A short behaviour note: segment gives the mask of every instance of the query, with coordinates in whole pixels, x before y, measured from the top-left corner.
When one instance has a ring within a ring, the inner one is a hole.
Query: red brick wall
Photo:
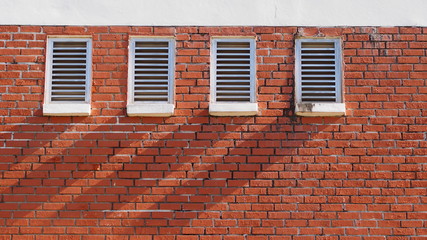
[[[427,239],[427,79],[427,28],[407,27],[389,27],[304,28],[290,27],[104,27],[0,26],[0,236],[1,240],[81,239],[100,240],[114,239],[169,240],[417,240]],[[293,97],[294,39],[296,35],[311,36],[341,36],[344,48],[346,117],[297,117],[293,115]],[[174,116],[166,118],[130,117],[125,116],[127,81],[127,49],[129,35],[164,35],[176,37],[176,110]],[[93,36],[93,60],[92,117],[43,117],[41,108],[44,88],[44,68],[46,40],[48,35],[74,35]],[[259,115],[254,117],[209,117],[208,112],[209,90],[209,44],[210,36],[248,35],[257,37],[257,84]]]

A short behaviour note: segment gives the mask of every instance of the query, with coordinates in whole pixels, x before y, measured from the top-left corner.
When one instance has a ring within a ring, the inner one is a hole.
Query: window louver
[[[89,79],[90,59],[89,40],[59,41],[53,40],[51,47],[51,77],[50,102],[87,102],[88,100],[87,92]]]
[[[171,85],[173,76],[172,41],[170,40],[159,40],[143,40],[145,41],[138,40],[134,42],[133,63],[133,70],[131,74],[133,74],[133,102],[171,102],[172,89]]]
[[[338,39],[299,39],[297,42],[297,79],[299,86],[299,97],[301,102],[341,102],[340,89],[341,76],[340,71],[340,43]]]
[[[254,40],[220,40],[218,39],[214,41],[213,52],[214,56],[213,60],[214,66],[212,70],[214,73],[214,93],[216,102],[254,102],[254,84],[255,80],[254,61]]]

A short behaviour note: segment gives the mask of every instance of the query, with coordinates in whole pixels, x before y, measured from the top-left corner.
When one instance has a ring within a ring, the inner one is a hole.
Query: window
[[[255,50],[255,39],[251,38],[213,38],[211,49],[211,99],[209,109],[210,115],[221,116],[241,116],[256,115],[258,110],[258,106],[256,102],[255,87],[256,89]]]
[[[132,38],[130,41],[129,53],[128,96],[127,115],[132,116],[158,116],[163,117],[172,115],[174,111],[174,56],[175,42],[173,38]]]
[[[51,37],[48,40],[46,63],[45,100],[43,107],[43,114],[49,116],[85,116],[90,115],[91,108],[90,103],[91,69],[91,38],[57,38]]]
[[[340,39],[296,39],[296,60],[295,64],[296,100],[296,114],[302,116],[341,116],[345,114],[345,104],[343,103],[342,84],[342,76],[341,67],[342,63],[341,56],[341,43]]]

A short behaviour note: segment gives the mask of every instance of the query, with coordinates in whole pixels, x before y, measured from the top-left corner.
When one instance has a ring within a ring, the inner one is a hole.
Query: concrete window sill
[[[209,107],[209,114],[213,116],[253,116],[257,114],[258,112],[258,104],[256,103],[211,103]]]
[[[47,104],[43,104],[43,115],[46,116],[89,116],[91,112],[91,105],[87,103],[51,103]]]
[[[134,116],[153,117],[168,117],[173,115],[174,111],[174,104],[160,103],[158,104],[131,104],[127,105],[127,115],[130,116]]]
[[[301,116],[316,117],[323,116],[344,116],[346,108],[345,107],[345,103],[298,103],[296,104],[295,113],[297,116]]]

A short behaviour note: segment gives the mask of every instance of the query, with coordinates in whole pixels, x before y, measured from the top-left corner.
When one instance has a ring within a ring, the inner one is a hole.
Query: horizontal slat
[[[163,99],[167,99],[167,96],[163,95],[135,95],[135,99],[141,99],[139,100],[148,99],[156,99],[160,98]]]
[[[162,47],[158,46],[160,47],[135,47],[135,50],[167,50],[170,48],[166,47]]]
[[[248,62],[248,64],[237,63],[239,64],[235,63],[237,64],[230,63],[224,64],[226,63],[223,63],[215,65],[220,68],[218,69],[222,69],[219,67],[245,67],[250,68],[251,66]]]
[[[248,99],[249,101],[249,96],[236,96],[229,95],[225,96],[217,96],[217,100],[220,99],[243,99],[241,98]]]
[[[135,55],[136,59],[139,56],[149,56],[153,55],[158,56],[156,55],[161,56],[168,56],[168,52],[137,52]]]
[[[61,100],[78,101],[84,101],[85,97],[85,95],[56,95],[51,97],[53,98],[51,99]]]
[[[147,71],[143,69],[141,69],[136,71],[135,76],[151,76],[155,77],[161,75],[165,75],[167,76],[168,74],[166,70],[166,72],[163,70],[155,71],[151,70]]]
[[[314,75],[309,74],[301,76],[304,78],[305,77],[319,77],[328,78],[332,78],[336,76],[334,75]]]
[[[144,71],[161,71],[166,72],[169,70],[166,68],[135,68],[135,71],[139,71],[137,72]]]
[[[152,90],[157,89],[167,90],[168,86],[167,84],[139,84],[134,86],[134,89],[144,90],[145,88],[145,90],[152,89]]]
[[[302,86],[303,90],[305,88],[334,88],[335,86],[335,84],[330,84],[326,85],[304,85]]]
[[[69,46],[71,47],[54,47],[53,52],[54,53],[56,53],[56,51],[63,50],[74,50],[72,51],[81,50],[85,51],[88,49],[85,47],[75,47]]]
[[[303,98],[302,96],[303,100],[310,99],[331,99],[335,100],[335,96],[303,96]]]
[[[220,98],[228,98],[233,99],[250,98],[250,94],[249,92],[247,93],[241,93],[231,92],[229,93],[217,93],[217,97]]]
[[[85,71],[85,68],[63,68],[55,67],[54,66],[53,71],[71,71],[69,72],[75,71],[79,71],[81,72]]]
[[[136,61],[153,60],[163,60],[163,61],[168,59],[168,55],[166,54],[167,55],[161,54],[145,54],[147,55],[142,56],[144,55],[136,55],[135,58]]]
[[[157,93],[165,93],[169,92],[166,90],[156,89],[144,90],[138,89],[133,90],[136,92],[134,93],[154,93],[152,94]]]
[[[333,80],[329,80],[320,79],[316,80],[302,80],[302,83],[320,83],[318,82],[327,83],[334,83],[337,81]]]
[[[336,92],[334,91],[311,91],[303,90],[302,93],[305,94],[313,94],[311,93],[320,94],[333,94]]]
[[[302,57],[307,56],[335,56],[335,53],[302,53],[302,55],[301,53]]]
[[[59,95],[55,96],[52,96],[52,100],[53,99],[56,101],[64,100],[71,101],[84,101],[85,97],[84,95],[79,96],[73,95]]]
[[[82,79],[82,77],[86,78],[86,74],[78,73],[54,73],[56,74],[52,74],[52,78],[57,79],[61,79],[69,77],[72,78],[78,79]]]
[[[85,86],[86,85],[72,84],[58,84],[53,88],[84,88]]]
[[[247,88],[251,86],[245,85],[219,85],[218,88]]]
[[[336,76],[335,71],[328,69],[303,69],[302,72],[304,76],[311,76],[316,75],[327,76],[325,75]]]
[[[239,88],[237,89],[230,89],[228,90],[224,87],[218,87],[217,92],[218,94],[223,93],[231,93],[229,92],[236,93],[250,93],[250,90],[246,88],[246,89]]]
[[[84,59],[85,61],[86,57],[86,53],[56,53],[58,54],[54,54],[53,57],[54,60],[59,59],[69,58],[70,59]]]
[[[335,64],[301,64],[302,67],[335,67]]]
[[[85,51],[76,51],[73,49],[69,49],[71,50],[61,51],[55,51],[53,52],[53,56],[58,55],[85,55],[88,53]]]
[[[82,84],[86,82],[86,79],[84,78],[54,78],[52,82],[54,83],[52,84],[57,84],[61,82],[81,82]],[[69,80],[71,81],[68,81]]]
[[[55,82],[55,86],[67,85],[78,86],[86,86],[86,84],[84,80],[82,81],[57,81]]]
[[[80,57],[76,58],[78,57],[75,58],[63,57],[54,57],[54,59],[52,60],[57,61],[86,61],[86,60],[85,56],[84,58]]]
[[[330,50],[334,51],[336,49],[334,48],[330,48],[324,47],[326,48],[312,47],[304,47],[303,46],[302,51],[309,50],[317,50],[321,51],[326,50]]]
[[[85,101],[84,97],[76,98],[58,98],[52,97],[52,101],[59,102],[81,102]]]
[[[140,73],[134,74],[134,78],[137,79],[151,79],[149,78],[156,79],[165,79],[166,76],[166,80],[169,75],[161,71],[154,73],[153,71],[147,72],[141,71],[137,71]]]
[[[222,47],[217,47],[217,51],[250,51],[249,48],[242,48],[230,47],[226,48]]]
[[[76,51],[73,49],[68,49],[70,50],[58,51],[54,51],[52,54],[52,56],[59,55],[67,55],[65,56],[72,55],[70,56],[78,55],[76,56],[81,55],[87,55],[87,51]]]
[[[334,73],[336,72],[332,69],[302,69],[302,72],[329,72]]]
[[[57,73],[51,75],[54,76],[74,76],[72,77],[81,76],[86,76],[86,74],[78,73],[65,73],[63,74]]]
[[[166,61],[169,59],[167,58],[139,58],[134,60],[138,61]]]
[[[336,60],[332,58],[324,59],[326,58],[305,58],[307,59],[302,59],[302,63],[304,64],[304,62],[333,62]]]
[[[80,85],[86,85],[86,79],[53,79],[53,84],[55,85],[59,84],[63,84]]]
[[[58,79],[54,79],[51,81],[56,82],[85,82],[85,79],[68,79],[56,78]]]
[[[63,93],[65,94],[52,94],[52,98],[58,98],[56,99],[65,98],[85,98],[85,94],[84,93],[78,94],[67,94]]]
[[[237,62],[244,61],[242,62],[249,61],[251,60],[248,58],[219,58],[221,59],[217,59],[217,61],[222,61],[231,62],[235,61],[233,62]]]
[[[139,84],[134,86],[135,89],[141,89],[139,90],[146,89],[163,89],[167,88],[168,85],[166,84]]]
[[[240,48],[244,48],[249,49],[250,45],[250,43],[248,42],[218,42],[217,45],[217,49],[229,49]]]
[[[221,56],[248,56],[249,59],[250,54],[249,52],[245,53],[247,52],[238,52],[232,53],[220,52],[217,54],[217,58],[221,58]]]
[[[153,73],[145,74],[137,73],[139,74],[135,74],[133,75],[137,77],[140,76],[168,76],[168,74],[160,73]]]
[[[55,66],[82,66],[82,68],[86,68],[86,63],[54,63],[52,64],[55,69]]]
[[[222,76],[227,77],[250,77],[250,75],[248,74],[218,74],[217,72],[217,76],[220,77],[224,77]]]
[[[152,78],[137,78],[134,80],[135,84],[146,83],[158,83],[163,84],[164,82],[164,84],[168,83],[168,79],[166,78],[156,78],[158,79]]]
[[[219,81],[217,82],[221,83],[222,82],[231,83],[235,82],[234,83],[242,82],[249,83],[251,82],[249,78],[247,79],[241,79],[229,78],[225,78],[226,77],[217,80]]]
[[[248,89],[246,88],[250,87],[250,85],[246,83],[244,84],[237,84],[233,83],[229,83],[227,84],[220,84],[219,83],[218,88],[237,88]]]
[[[134,67],[135,65],[136,67],[140,66],[161,66],[168,67],[168,64],[166,63],[135,63]]]
[[[217,72],[250,72],[250,69],[246,69],[246,68],[244,69],[237,68],[233,69],[217,69]]]
[[[76,92],[74,93],[79,93],[83,92],[84,94],[85,90],[83,89],[57,89],[57,87],[54,87],[52,90],[53,93],[58,92],[72,93]]]

